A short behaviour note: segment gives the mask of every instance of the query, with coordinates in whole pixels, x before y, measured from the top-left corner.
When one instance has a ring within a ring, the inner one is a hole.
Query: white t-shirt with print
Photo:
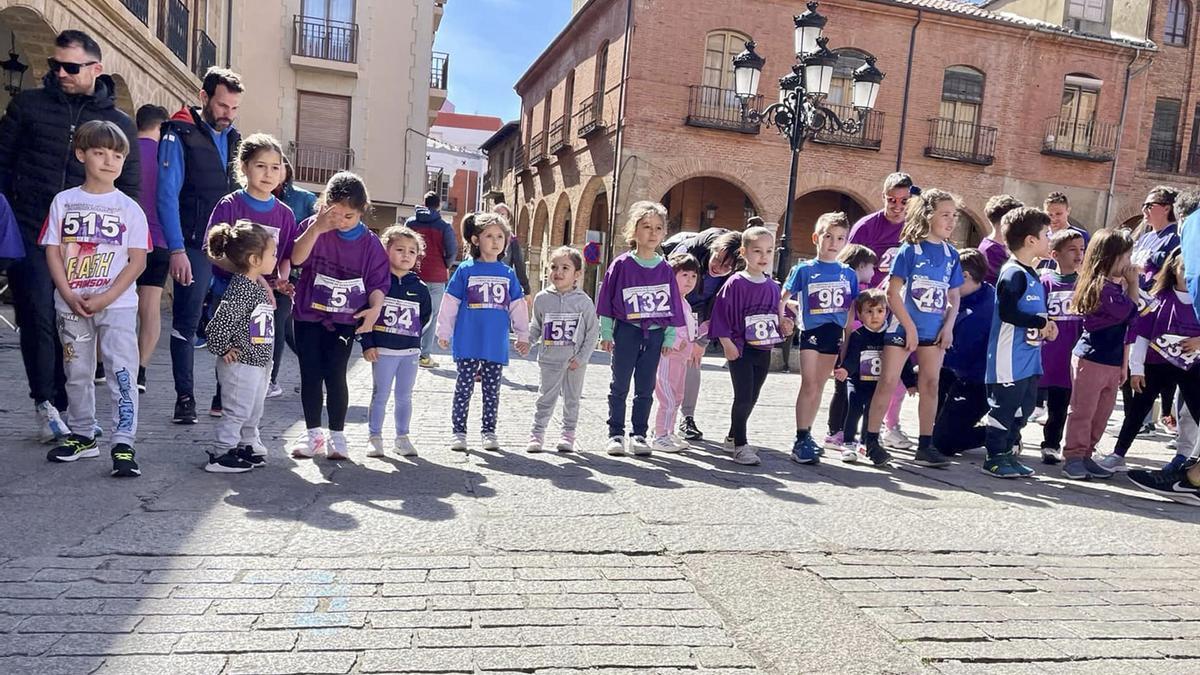
[[[39,245],[60,245],[69,286],[83,297],[99,295],[108,290],[129,261],[128,249],[150,250],[152,246],[145,215],[137,202],[118,190],[103,194],[91,194],[78,187],[59,192],[53,200],[39,239]],[[137,308],[136,284],[131,284],[119,298],[108,306],[114,309]],[[56,290],[55,295],[56,310],[69,313],[71,309]]]

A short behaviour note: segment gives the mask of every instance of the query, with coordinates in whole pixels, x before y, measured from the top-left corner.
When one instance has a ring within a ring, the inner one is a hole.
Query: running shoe
[[[465,433],[454,433],[450,447],[451,450],[457,452],[467,452],[468,446]]]
[[[281,397],[284,393],[282,388],[275,382],[270,382],[265,395],[265,398],[269,399]]]
[[[632,454],[636,456],[648,456],[652,454],[652,450],[645,437],[639,435],[631,436],[630,443],[630,449]]]
[[[935,448],[929,447],[924,448],[918,448],[915,454],[914,461],[918,466],[930,468],[941,468],[949,465],[952,461]]]
[[[1047,410],[1045,406],[1039,406],[1034,408],[1028,419],[1028,423],[1045,424],[1048,416]]]
[[[1115,453],[1111,453],[1100,458],[1094,462],[1110,473],[1124,473],[1129,470],[1124,457]]]
[[[430,356],[423,356],[419,358],[418,364],[420,368],[434,368],[438,367],[439,363]]]
[[[1168,498],[1179,503],[1194,506],[1200,506],[1200,487],[1193,485],[1187,476],[1186,470],[1181,468],[1176,470],[1167,470],[1153,471],[1137,469],[1129,471],[1127,475],[1130,481],[1143,490]]]
[[[885,450],[880,444],[871,444],[860,447],[865,449],[865,455],[875,467],[882,467],[890,463],[893,459],[892,455]]]
[[[541,453],[543,450],[543,439],[532,434],[526,448],[526,453]]]
[[[369,447],[366,454],[367,457],[376,458],[385,456],[382,437],[377,435],[373,435],[369,437],[368,442]]]
[[[561,453],[573,453],[575,450],[575,437],[564,434],[556,446],[556,450]]]
[[[252,470],[253,466],[239,458],[239,449],[231,449],[226,452],[219,455],[213,452],[207,452],[209,459],[204,468],[206,472],[215,473],[244,473]]]
[[[1022,477],[1023,473],[1017,466],[1010,455],[1005,454],[986,459],[980,469],[985,473],[994,477],[1005,479],[1013,479]]]
[[[42,443],[48,443],[60,439],[65,439],[72,433],[62,419],[58,410],[48,401],[44,401],[35,407],[39,423],[38,440]]]
[[[810,435],[805,435],[796,437],[792,448],[791,455],[792,460],[801,464],[818,464],[821,458],[817,452],[818,446]]]
[[[683,439],[690,441],[703,440],[703,434],[697,427],[693,417],[686,416],[680,421],[678,429]]]
[[[79,459],[99,457],[99,452],[94,438],[88,438],[78,435],[72,434],[66,437],[64,442],[51,450],[47,454],[47,461],[62,463],[73,462]]]
[[[312,458],[325,452],[326,444],[326,438],[323,429],[312,429],[307,431],[306,435],[295,442],[291,448],[291,456],[295,458]]]
[[[841,451],[845,445],[842,432],[837,432],[837,433],[826,436],[823,444],[824,448],[833,451]]]
[[[484,432],[481,436],[483,450],[496,451],[501,450],[501,448],[497,435],[493,432]]]
[[[199,350],[200,349],[205,349],[208,344],[207,338],[203,336],[197,335],[194,341],[194,348]]]
[[[197,424],[197,419],[195,401],[193,397],[188,395],[179,395],[175,404],[173,422],[176,424]]]
[[[667,453],[677,453],[680,449],[672,441],[669,436],[661,436],[655,438],[650,446],[652,450]]]
[[[1055,465],[1061,463],[1063,460],[1063,454],[1059,448],[1049,447],[1041,447],[1042,464]]]
[[[1087,480],[1092,478],[1103,479],[1109,479],[1115,474],[1089,457],[1081,459],[1071,459],[1067,460],[1063,467],[1062,472],[1063,477],[1073,480]]]
[[[624,438],[620,436],[614,436],[608,440],[605,446],[605,452],[611,456],[621,456],[625,454],[624,442]]]
[[[326,454],[327,459],[337,461],[345,461],[350,459],[347,440],[343,431],[335,431],[330,433]]]
[[[883,446],[893,450],[910,450],[914,445],[913,441],[898,427],[887,429],[881,436],[880,442]]]
[[[691,447],[689,442],[674,434],[668,434],[667,437],[677,450],[681,451],[690,449]]]
[[[404,457],[412,457],[418,454],[417,450],[407,435],[401,435],[396,438],[394,442],[394,452],[398,455]]]
[[[860,457],[860,450],[865,455],[865,447],[854,443],[846,443],[841,446],[840,450],[841,460],[846,463],[857,463]]]
[[[255,468],[261,467],[266,465],[266,453],[259,453],[253,445],[248,444],[240,447],[236,450],[237,456],[244,462]]]
[[[736,447],[733,453],[732,460],[739,465],[751,466],[760,464],[760,459],[754,447],[748,445]]]
[[[126,444],[121,443],[113,446],[110,453],[112,458],[113,466],[111,473],[113,477],[123,478],[128,477],[137,477],[141,475],[140,469],[134,458],[135,454],[132,447]]]

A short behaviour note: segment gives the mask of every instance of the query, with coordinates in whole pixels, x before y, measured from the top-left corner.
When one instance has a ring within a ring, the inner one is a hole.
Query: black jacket
[[[178,194],[179,223],[184,246],[202,250],[206,244],[205,238],[210,217],[218,201],[226,195],[240,188],[234,167],[241,136],[236,128],[230,128],[225,136],[227,163],[223,164],[217,145],[203,122],[199,107],[183,108],[163,125],[159,159],[161,171],[173,170],[168,165],[169,148],[177,142],[182,151],[182,180]],[[164,220],[164,228],[171,239],[168,221]],[[164,188],[160,172],[160,195]]]
[[[379,348],[399,350],[420,348],[420,334],[428,324],[432,315],[431,297],[428,288],[415,272],[410,271],[402,279],[391,274],[391,285],[386,297],[384,307],[373,330],[362,334],[361,341],[362,349]],[[419,307],[419,316],[403,315],[392,303],[400,300],[416,303]],[[406,321],[417,323],[406,327],[417,330],[418,336],[399,335],[395,332],[398,328],[398,322]]]
[[[713,227],[699,232],[680,232],[667,239],[661,246],[666,257],[679,253],[688,253],[697,259],[701,271],[695,288],[686,298],[700,322],[709,320],[713,302],[717,293],[729,276],[715,277],[709,273],[709,264],[712,252],[711,247],[718,238],[731,230]]]
[[[121,174],[116,181],[116,187],[134,200],[138,200],[140,183],[140,162],[136,144],[136,128],[132,120],[115,106],[116,84],[107,74],[97,77],[93,95],[69,95],[62,91],[55,76],[47,74],[40,89],[23,91],[11,100],[0,123],[0,191],[9,199],[26,243],[35,243],[54,196],[64,190],[82,185],[85,178],[83,164],[77,160],[71,148],[75,130],[86,121],[101,120],[113,122],[123,130],[131,145]]]

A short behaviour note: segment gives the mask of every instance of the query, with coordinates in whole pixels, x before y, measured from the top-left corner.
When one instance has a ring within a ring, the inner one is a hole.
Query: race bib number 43
[[[542,339],[545,346],[573,346],[581,315],[576,313],[547,313],[544,318]]]
[[[257,305],[250,315],[249,340],[251,344],[274,344],[274,310],[270,304],[265,303]]]
[[[420,312],[420,305],[416,302],[396,298],[386,297],[384,301],[379,320],[374,328],[375,331],[410,337],[419,337],[421,333]]]
[[[668,318],[672,316],[670,297],[670,290],[667,284],[631,287],[623,289],[623,297],[627,319],[634,320],[653,318]]]
[[[917,276],[911,279],[909,283],[909,295],[917,310],[926,313],[943,313],[947,304],[947,295],[949,286],[946,282]]]
[[[469,308],[478,309],[498,309],[507,310],[509,306],[509,281],[508,277],[490,276],[472,276],[467,283],[467,304]]]
[[[757,314],[746,316],[745,321],[745,340],[747,344],[755,347],[770,346],[782,342],[782,338],[779,331],[779,318],[777,314]]]
[[[314,281],[312,299],[310,306],[313,310],[337,314],[352,314],[358,311],[365,303],[367,296],[364,283],[361,278],[349,279],[337,279],[321,274],[316,274]]]
[[[843,279],[830,282],[819,282],[808,285],[808,310],[810,315],[834,314],[848,311],[849,307],[848,301],[850,292],[849,284]]]

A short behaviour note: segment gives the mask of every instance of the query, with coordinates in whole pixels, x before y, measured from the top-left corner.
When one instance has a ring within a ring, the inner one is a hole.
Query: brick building
[[[817,213],[838,208],[855,217],[879,208],[881,178],[898,168],[913,174],[920,185],[945,187],[962,195],[966,206],[957,239],[972,245],[986,232],[981,206],[988,196],[1006,191],[1034,204],[1054,189],[1072,197],[1074,220],[1093,229],[1138,218],[1142,196],[1155,183],[1194,185],[1200,172],[1200,124],[1184,113],[1200,106],[1194,81],[1196,14],[1185,0],[829,0],[819,6],[829,20],[825,33],[842,58],[827,104],[849,115],[850,73],[869,54],[887,75],[875,110],[859,134],[825,133],[802,151],[796,194],[787,196],[789,147],[775,132],[746,122],[733,92],[731,58],[753,37],[767,62],[756,106],[769,105],[777,94],[776,79],[794,63],[792,16],[805,8],[796,0],[735,0],[700,4],[683,0],[590,0],[578,3],[573,18],[514,86],[523,103],[520,126],[495,144],[501,158],[489,177],[489,199],[513,205],[519,234],[528,245],[531,277],[539,276],[542,252],[558,245],[600,239],[611,245],[610,225],[634,199],[659,199],[669,207],[671,231],[717,226],[741,227],[748,214],[781,223],[789,197],[795,200],[793,254],[811,253],[810,232]]]

